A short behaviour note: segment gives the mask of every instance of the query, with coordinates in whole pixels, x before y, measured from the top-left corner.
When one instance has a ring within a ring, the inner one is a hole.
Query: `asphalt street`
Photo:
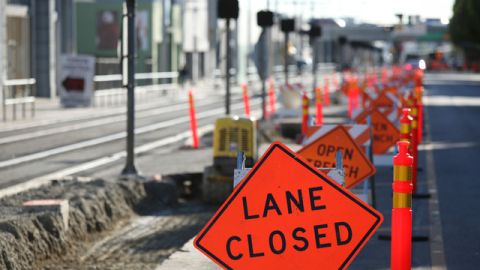
[[[478,179],[480,162],[480,75],[450,75],[446,76],[434,75],[426,78],[426,95],[425,103],[428,115],[431,146],[425,151],[432,151],[434,163],[439,205],[445,260],[448,269],[480,269],[480,204],[478,200],[480,196],[480,183]]]

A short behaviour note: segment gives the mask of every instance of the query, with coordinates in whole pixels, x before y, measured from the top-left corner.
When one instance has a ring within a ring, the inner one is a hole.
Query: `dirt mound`
[[[108,182],[104,180],[98,179],[87,182],[83,182],[75,180],[63,181],[55,181],[50,185],[1,199],[0,204],[0,269],[42,269],[44,262],[64,256],[84,248],[85,243],[92,241],[101,233],[111,228],[119,221],[130,217],[138,206],[150,199],[147,195],[144,183],[139,181],[124,181]],[[68,227],[65,229],[63,213],[48,208],[21,206],[26,200],[55,199],[68,200]]]

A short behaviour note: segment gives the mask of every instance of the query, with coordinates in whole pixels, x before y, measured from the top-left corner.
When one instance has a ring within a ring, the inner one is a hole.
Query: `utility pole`
[[[121,174],[121,176],[125,178],[138,177],[138,173],[135,167],[134,159],[135,155],[134,150],[135,139],[134,137],[135,103],[135,97],[134,93],[135,83],[135,8],[135,0],[126,0],[124,3],[123,25],[124,29],[123,33],[125,34],[125,28],[127,28],[126,35],[122,35],[123,49],[127,48],[127,55],[125,56],[122,51],[122,66],[123,84],[126,85],[127,91],[127,129],[126,152],[127,153],[125,166]],[[127,62],[125,66],[124,59],[127,58]]]

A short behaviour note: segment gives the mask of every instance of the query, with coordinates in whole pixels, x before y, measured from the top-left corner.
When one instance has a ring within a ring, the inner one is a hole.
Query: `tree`
[[[450,22],[449,29],[451,38],[454,44],[464,49],[466,55],[470,60],[479,59],[480,57],[480,1],[476,0],[456,0],[453,9],[453,16]]]

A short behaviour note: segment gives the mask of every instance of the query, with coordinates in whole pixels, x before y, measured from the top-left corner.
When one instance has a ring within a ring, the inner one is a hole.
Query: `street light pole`
[[[127,61],[126,72],[125,69],[125,65],[123,65],[123,76],[127,76],[126,84],[127,90],[127,129],[126,152],[127,153],[125,166],[121,174],[122,177],[137,177],[138,173],[135,167],[134,160],[134,136],[135,98],[134,92],[135,84],[135,37],[135,0],[126,0],[124,3],[124,9],[127,13],[123,15],[127,17],[127,37],[122,36],[122,42],[127,45]],[[126,56],[122,55],[122,59]]]

